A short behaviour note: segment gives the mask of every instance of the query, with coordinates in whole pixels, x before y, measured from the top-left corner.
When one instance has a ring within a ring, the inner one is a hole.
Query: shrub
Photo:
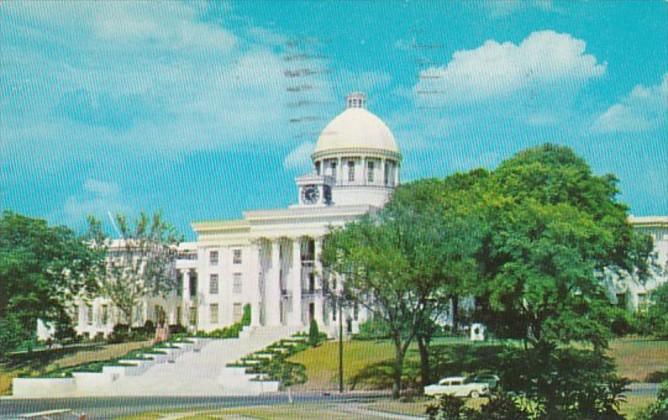
[[[148,335],[148,334],[152,335],[155,334],[156,327],[155,327],[154,323],[150,320],[146,320],[143,327],[143,332]]]
[[[183,334],[187,333],[187,331],[185,327],[183,325],[179,324],[171,324],[173,325],[169,325],[169,330],[171,335],[178,334]]]
[[[128,328],[130,327],[126,324],[115,324],[110,335],[109,334],[108,341],[110,343],[120,343],[128,341],[129,337]]]
[[[317,322],[315,319],[312,319],[310,323],[309,330],[309,344],[314,347],[320,344],[320,335]]]
[[[242,318],[240,322],[242,326],[249,326],[251,323],[251,305],[246,303],[243,307],[243,313]]]
[[[480,411],[465,407],[465,401],[459,398],[447,395],[440,397],[438,402],[429,406],[426,412],[430,419],[447,420],[527,420],[531,416],[508,394],[501,394],[492,398],[485,404],[480,407]]]
[[[630,334],[634,334],[638,332],[637,319],[630,313],[624,309],[615,308],[612,314],[612,320],[610,326],[612,332],[615,336],[620,337],[625,336]]]
[[[365,340],[369,340],[389,338],[390,334],[389,329],[386,323],[376,318],[372,318],[359,325],[359,332],[353,337],[356,339]]]
[[[10,315],[5,318],[0,318],[0,359],[2,359],[6,353],[13,351],[21,344],[26,337],[25,332],[17,319]]]
[[[668,381],[664,381],[659,388],[659,392],[657,400],[648,407],[641,412],[636,418],[638,420],[664,420],[668,418]]]
[[[668,381],[668,370],[664,371],[656,371],[651,373],[646,376],[645,382],[654,383],[660,383],[666,381]]]
[[[443,395],[438,400],[436,404],[432,404],[427,407],[426,412],[429,419],[436,420],[458,420],[463,419],[470,410],[464,407],[464,402],[462,399],[448,395]]]

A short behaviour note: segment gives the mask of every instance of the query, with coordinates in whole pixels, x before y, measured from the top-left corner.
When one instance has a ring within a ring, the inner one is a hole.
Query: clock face
[[[302,199],[305,204],[314,204],[318,202],[320,194],[318,187],[314,185],[308,185],[303,187],[302,192]]]

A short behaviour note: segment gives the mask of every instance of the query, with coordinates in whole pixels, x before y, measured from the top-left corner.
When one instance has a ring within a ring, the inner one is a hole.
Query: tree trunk
[[[453,333],[456,335],[458,331],[459,323],[459,298],[456,294],[451,297],[452,307],[452,325]]]
[[[430,341],[427,337],[420,335],[417,336],[417,341],[419,349],[420,358],[421,380],[422,387],[423,387],[421,391],[423,391],[424,387],[430,384],[430,374],[429,351],[429,341]]]
[[[399,399],[400,397],[402,385],[403,363],[404,355],[401,344],[401,338],[396,336],[394,337],[395,347],[395,356],[394,377],[394,381],[392,389],[392,399]]]

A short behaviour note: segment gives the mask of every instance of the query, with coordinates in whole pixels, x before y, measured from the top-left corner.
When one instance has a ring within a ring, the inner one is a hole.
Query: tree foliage
[[[67,311],[69,302],[81,291],[95,291],[96,285],[92,274],[103,259],[103,254],[91,248],[71,230],[63,226],[49,226],[46,221],[27,217],[6,210],[0,219],[0,320],[4,320],[4,333],[15,331],[21,335],[17,339],[29,338],[35,332],[37,319],[48,321],[62,320],[62,314]],[[2,347],[10,348],[6,341]]]
[[[121,236],[116,243],[105,235],[100,222],[93,217],[89,218],[89,236],[93,248],[109,254],[106,264],[100,268],[97,277],[100,294],[110,299],[114,305],[122,311],[131,327],[133,316],[133,310],[144,297],[166,295],[177,287],[174,266],[178,245],[182,237],[173,226],[164,220],[159,212],[150,216],[142,212],[134,224],[129,223],[124,215],[116,215],[115,220]]]
[[[627,207],[616,200],[617,188],[614,176],[594,176],[586,163],[568,148],[551,145],[529,149],[502,163],[491,175],[485,197],[485,210],[490,228],[486,240],[485,252],[481,256],[487,288],[483,301],[488,316],[486,320],[493,326],[504,324],[514,326],[508,333],[535,342],[543,338],[556,342],[585,341],[599,347],[606,346],[609,327],[605,321],[608,302],[601,279],[605,268],[623,270],[643,276],[648,272],[651,244],[635,232],[627,220]]]

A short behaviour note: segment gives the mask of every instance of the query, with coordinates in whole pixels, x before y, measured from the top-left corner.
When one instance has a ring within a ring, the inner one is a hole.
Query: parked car
[[[492,373],[486,372],[483,372],[467,377],[465,381],[467,382],[482,383],[486,383],[489,387],[489,389],[493,391],[497,389],[500,379],[497,375]]]
[[[442,395],[448,395],[460,397],[468,397],[475,398],[489,394],[489,385],[486,383],[471,382],[467,381],[465,377],[448,377],[440,380],[437,384],[433,384],[425,387],[424,391],[425,395],[436,397]]]

